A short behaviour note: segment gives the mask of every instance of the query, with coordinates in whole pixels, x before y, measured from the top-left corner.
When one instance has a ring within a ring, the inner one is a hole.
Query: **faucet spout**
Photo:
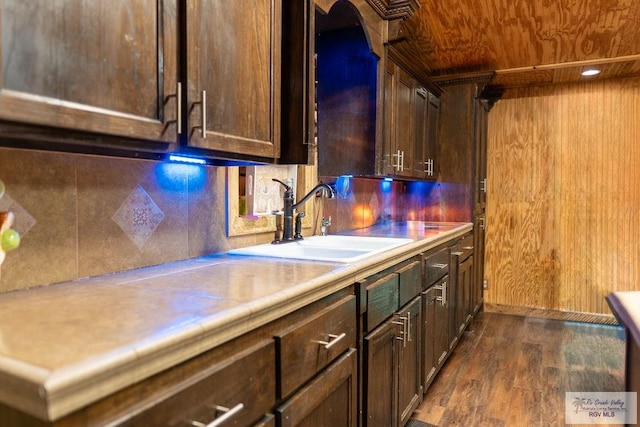
[[[283,220],[284,224],[283,229],[283,235],[281,240],[276,239],[272,242],[273,244],[290,242],[296,240],[303,239],[298,229],[295,235],[293,229],[294,211],[304,204],[310,197],[320,191],[326,192],[327,197],[331,198],[335,195],[333,188],[328,184],[320,182],[307,194],[299,201],[295,203],[293,194],[293,190],[291,186],[277,179],[273,178],[272,180],[281,184],[285,188],[283,200],[284,204],[283,209]],[[305,215],[301,212],[302,216],[298,215],[298,220],[301,221],[301,217]]]
[[[293,205],[293,208],[296,209],[300,206],[304,204],[311,196],[322,190],[323,192],[326,191],[328,198],[334,198],[335,193],[332,187],[328,184],[320,182],[307,194],[299,201]]]

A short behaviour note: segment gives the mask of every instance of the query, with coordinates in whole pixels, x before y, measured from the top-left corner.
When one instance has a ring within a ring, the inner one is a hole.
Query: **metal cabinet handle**
[[[441,302],[441,306],[445,306],[447,302],[447,282],[444,282],[440,285],[438,285],[434,286],[434,289],[439,290],[441,290],[441,296],[435,298],[436,300]]]
[[[396,157],[398,161],[394,164],[392,164],[392,167],[396,169],[397,173],[404,170],[404,164],[403,166],[404,160],[404,152],[400,150],[397,150],[396,154],[393,154],[392,157]]]
[[[413,341],[412,340],[411,333],[411,312],[409,311],[408,310],[406,318],[407,328],[407,337],[406,341],[409,342]]]
[[[485,222],[485,218],[486,217],[482,216],[480,217],[479,218],[479,227],[483,230],[485,230],[486,223]]]
[[[202,90],[201,95],[201,119],[202,123],[201,130],[201,135],[203,139],[206,139],[206,117],[207,113],[206,106],[206,90]]]
[[[463,254],[463,252],[461,251],[453,251],[452,250],[451,255],[455,256],[459,256]]]
[[[425,162],[423,162],[427,167],[422,171],[428,175],[426,176],[433,176],[434,174],[434,161],[433,159],[429,159]]]
[[[444,269],[444,268],[448,267],[448,264],[440,263],[436,263],[429,265],[434,268]]]
[[[408,317],[404,316],[399,316],[397,317],[401,320],[399,321],[393,321],[392,323],[397,325],[401,325],[402,327],[402,332],[401,330],[402,337],[396,337],[397,340],[401,340],[403,343],[403,347],[406,347],[408,333],[407,332],[407,325]]]
[[[222,406],[215,406],[216,411],[220,412],[224,412],[224,414],[207,424],[197,421],[192,421],[191,425],[195,427],[217,427],[222,425],[226,422],[233,417],[244,408],[244,403],[239,403],[230,409]]]
[[[180,134],[182,133],[182,86],[180,81],[179,83],[178,81],[176,90],[177,94],[176,106],[177,124],[177,133]]]
[[[327,341],[318,341],[317,340],[318,344],[323,345],[324,349],[328,350],[338,342],[346,337],[346,333],[344,332],[338,335],[332,334],[328,334],[329,340]]]
[[[487,178],[485,178],[480,181],[480,191],[486,194],[487,192]]]

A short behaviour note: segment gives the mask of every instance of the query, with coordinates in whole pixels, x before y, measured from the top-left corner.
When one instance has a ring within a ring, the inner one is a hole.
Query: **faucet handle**
[[[274,239],[271,244],[277,244],[281,242],[282,240],[282,235],[283,227],[282,225],[283,215],[281,211],[275,211],[271,212],[275,215],[275,223],[276,227],[274,235]]]
[[[301,212],[298,212],[295,218],[295,225],[294,236],[293,236],[295,240],[299,240],[303,239],[303,237],[301,233],[302,229],[302,220],[305,216],[306,215],[304,211],[299,211]]]
[[[328,228],[331,224],[331,216],[327,219],[323,217],[321,221],[321,234],[322,236],[326,236],[327,232],[327,226]]]

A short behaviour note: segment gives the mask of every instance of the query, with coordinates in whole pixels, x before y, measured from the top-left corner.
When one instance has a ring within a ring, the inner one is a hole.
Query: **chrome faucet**
[[[281,184],[285,189],[283,199],[284,204],[283,209],[283,233],[281,239],[277,238],[272,242],[273,244],[284,243],[302,239],[301,230],[302,217],[306,216],[304,212],[299,212],[295,220],[296,229],[294,235],[294,211],[304,204],[310,197],[320,191],[326,192],[328,198],[332,198],[335,194],[333,188],[328,184],[320,182],[307,194],[302,199],[296,203],[294,200],[293,190],[291,186],[273,177],[272,180]]]

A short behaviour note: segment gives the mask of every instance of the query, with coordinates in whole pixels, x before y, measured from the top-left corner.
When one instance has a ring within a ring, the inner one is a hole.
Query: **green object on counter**
[[[3,181],[1,179],[0,181],[0,197],[1,199],[4,195],[5,191],[5,185]]]
[[[3,232],[1,238],[1,246],[3,251],[8,252],[17,248],[20,244],[20,236],[18,232],[12,229],[8,229]]]

